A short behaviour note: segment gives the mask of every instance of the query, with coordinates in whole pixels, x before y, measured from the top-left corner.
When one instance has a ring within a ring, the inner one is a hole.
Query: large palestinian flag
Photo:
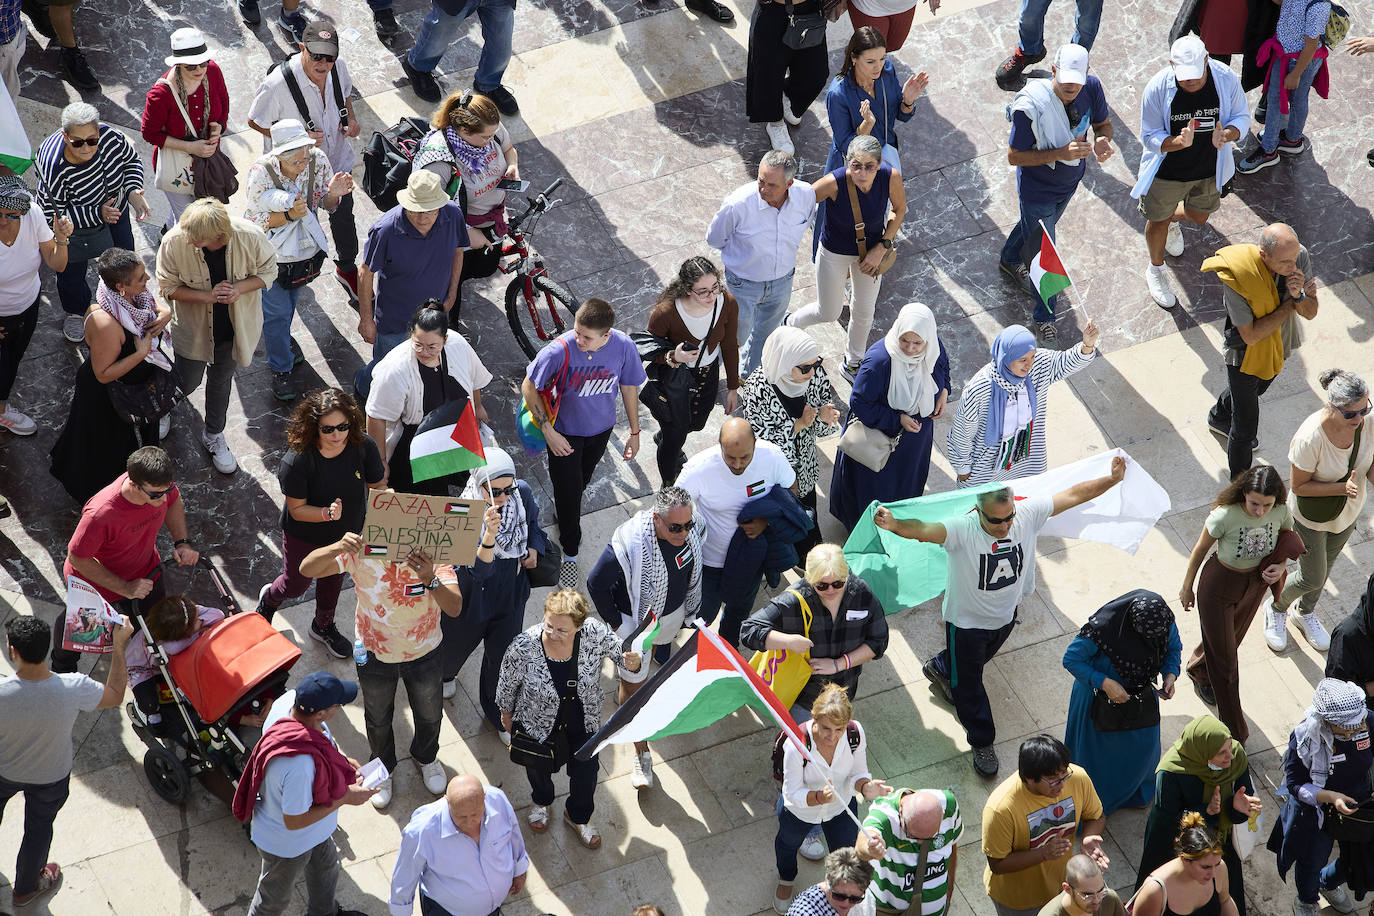
[[[423,418],[417,429],[411,444],[410,454],[412,479],[417,482],[469,470],[487,464],[481,440],[479,425],[469,399],[461,398],[445,402]]]
[[[0,84],[0,165],[6,166],[17,175],[22,175],[32,164],[34,155],[14,102],[5,90],[4,86]]]
[[[701,625],[690,637],[685,645],[607,720],[604,726],[574,755],[585,761],[609,744],[652,740],[702,729],[747,704],[776,720],[806,759],[811,760],[798,725],[772,692],[734,648],[713,631]]]

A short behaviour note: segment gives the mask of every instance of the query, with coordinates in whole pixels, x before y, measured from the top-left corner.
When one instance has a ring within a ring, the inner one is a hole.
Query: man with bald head
[[[1116,916],[1127,916],[1127,912],[1116,892],[1107,886],[1099,866],[1090,856],[1080,853],[1069,859],[1064,880],[1061,884],[1061,893],[1040,909],[1038,916]]]
[[[944,916],[949,913],[957,865],[957,850],[962,831],[962,821],[957,801],[951,791],[931,789],[915,790],[903,788],[873,801],[855,844],[859,856],[874,863],[874,878],[866,893],[874,900],[878,916],[910,912],[915,916]]]
[[[482,784],[474,775],[462,774],[449,781],[445,797],[417,809],[403,832],[393,876],[389,903],[391,916],[410,916],[416,891],[420,892],[422,916],[490,916],[499,912],[501,904],[524,887],[529,861],[519,825],[510,802],[500,789]]]
[[[737,521],[739,512],[746,502],[767,492],[775,485],[795,487],[796,475],[781,450],[770,442],[757,440],[748,419],[728,418],[721,426],[718,446],[698,453],[686,462],[676,483],[691,496],[706,529],[702,553],[702,574],[700,616],[707,623],[713,622],[722,602],[721,585],[727,550],[737,528],[742,528],[748,537],[755,538],[761,535],[768,522],[761,519],[743,523]],[[757,587],[757,579],[752,589],[724,597],[725,611],[718,631],[733,644],[738,644],[740,625],[752,610]]]
[[[1228,385],[1208,415],[1208,428],[1228,441],[1227,452],[1230,479],[1251,467],[1259,422],[1259,397],[1268,389],[1291,353],[1302,342],[1297,317],[1311,321],[1318,312],[1317,287],[1312,272],[1309,253],[1290,226],[1276,222],[1263,229],[1258,244],[1227,245],[1202,263],[1202,271],[1216,273],[1223,283],[1223,300],[1227,312],[1223,343]]]

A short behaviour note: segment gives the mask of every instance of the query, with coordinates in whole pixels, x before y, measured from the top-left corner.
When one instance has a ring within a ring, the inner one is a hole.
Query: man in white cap
[[[1008,109],[1012,125],[1007,162],[1016,167],[1020,218],[1009,234],[999,257],[1000,269],[1035,297],[1034,319],[1044,341],[1057,339],[1053,315],[1029,281],[1028,264],[1041,249],[1042,227],[1055,240],[1055,227],[1086,172],[1085,158],[1093,155],[1101,164],[1111,156],[1113,129],[1102,85],[1096,76],[1090,75],[1087,49],[1071,43],[1060,48],[1052,66],[1052,78],[1029,80]]]
[[[1235,171],[1232,145],[1249,130],[1250,116],[1239,76],[1226,65],[1210,60],[1202,39],[1190,33],[1173,42],[1169,64],[1153,76],[1142,93],[1142,154],[1137,182],[1131,192],[1146,220],[1145,237],[1151,262],[1145,274],[1153,301],[1168,310],[1178,302],[1165,272],[1163,255],[1180,256],[1185,247],[1180,223],[1186,221],[1202,226],[1220,206],[1221,192]]]

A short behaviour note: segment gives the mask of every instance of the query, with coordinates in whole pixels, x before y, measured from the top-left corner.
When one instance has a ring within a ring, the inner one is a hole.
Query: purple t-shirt
[[[629,336],[612,328],[607,344],[589,354],[578,349],[573,331],[566,332],[539,352],[527,369],[527,376],[540,390],[548,387],[551,381],[562,372],[559,384],[561,399],[554,428],[563,435],[593,436],[612,428],[616,421],[616,403],[621,385],[642,385],[647,379],[636,347]],[[568,369],[563,371],[565,351],[568,358]]]
[[[441,207],[435,223],[427,235],[421,235],[404,215],[404,209],[398,205],[380,216],[369,230],[363,253],[363,261],[375,276],[374,319],[379,333],[397,333],[403,331],[413,312],[428,298],[444,299],[448,292],[455,248],[468,248],[465,220],[461,208],[451,203]]]

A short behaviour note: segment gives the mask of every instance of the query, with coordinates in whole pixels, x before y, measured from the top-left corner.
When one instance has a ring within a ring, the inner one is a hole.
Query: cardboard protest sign
[[[371,491],[362,534],[363,543],[361,557],[400,562],[415,548],[423,549],[437,563],[470,565],[474,562],[483,526],[484,501],[399,493],[388,491]]]
[[[121,625],[121,617],[89,583],[75,576],[68,578],[67,603],[62,644],[64,649],[88,653],[110,653],[113,648],[113,632]]]

